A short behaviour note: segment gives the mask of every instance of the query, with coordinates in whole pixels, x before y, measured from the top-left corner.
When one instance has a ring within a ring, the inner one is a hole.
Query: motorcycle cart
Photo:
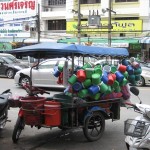
[[[18,140],[22,130],[24,129],[25,125],[30,125],[31,127],[36,126],[38,129],[42,127],[50,128],[55,127],[59,127],[60,129],[64,129],[83,128],[83,132],[86,138],[90,141],[95,141],[100,139],[105,129],[105,120],[110,119],[113,121],[120,119],[120,109],[122,97],[114,98],[110,98],[98,100],[94,100],[90,97],[82,98],[77,96],[71,95],[67,95],[64,93],[56,94],[49,98],[43,97],[38,97],[33,94],[32,89],[32,85],[30,85],[30,95],[19,100],[21,104],[20,110],[19,112],[17,121],[15,126],[12,137],[14,143],[16,143]],[[77,45],[73,44],[51,43],[42,43],[34,45],[20,48],[8,52],[14,54],[17,56],[31,56],[37,58],[46,58],[63,57],[72,56],[72,74],[74,70],[74,56],[83,56],[109,57],[122,59],[128,56],[128,51],[124,48],[112,48],[98,47]],[[32,66],[31,68],[31,78],[32,76]],[[40,94],[40,92],[36,92],[36,94]]]

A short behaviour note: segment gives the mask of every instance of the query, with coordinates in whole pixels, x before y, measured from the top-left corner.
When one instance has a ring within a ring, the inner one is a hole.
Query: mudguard
[[[91,106],[93,107],[89,107],[89,109],[85,112],[84,119],[84,123],[87,118],[88,117],[92,115],[93,113],[94,112],[99,111],[106,114],[107,116],[107,113],[104,108],[97,106]]]

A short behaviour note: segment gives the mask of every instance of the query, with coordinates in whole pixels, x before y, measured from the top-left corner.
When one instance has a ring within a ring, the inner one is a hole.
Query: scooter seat
[[[1,106],[5,105],[8,101],[8,97],[10,96],[6,95],[0,95],[0,106]]]

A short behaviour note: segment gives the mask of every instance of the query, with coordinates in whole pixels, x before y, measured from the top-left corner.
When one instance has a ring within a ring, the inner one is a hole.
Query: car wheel
[[[143,77],[142,76],[140,80],[136,82],[136,86],[141,87],[145,85],[145,81]]]
[[[13,69],[8,69],[6,72],[6,76],[10,79],[14,78],[15,73]]]
[[[30,84],[31,82],[31,81],[30,77],[26,76],[22,77],[21,76],[19,83],[19,85],[23,86],[21,85],[25,84]]]

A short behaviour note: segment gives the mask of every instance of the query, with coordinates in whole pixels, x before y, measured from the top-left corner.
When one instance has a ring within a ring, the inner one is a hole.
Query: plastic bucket
[[[94,73],[100,74],[101,77],[102,74],[102,69],[98,67],[95,67],[94,69]]]
[[[112,86],[115,90],[119,85],[119,82],[116,80],[115,80]]]
[[[91,98],[95,100],[99,100],[100,98],[100,93],[98,93],[94,95],[90,95]]]
[[[135,75],[135,81],[137,81],[141,80],[141,75]]]
[[[77,77],[74,73],[68,80],[68,82],[72,85],[77,81]]]
[[[122,91],[121,90],[120,86],[117,87],[113,90],[118,93],[118,92]]]
[[[100,92],[103,93],[104,93],[108,90],[108,86],[104,83],[102,82],[100,85]]]
[[[111,66],[111,72],[114,73],[117,71],[117,67],[115,66]]]
[[[106,92],[104,93],[108,94],[112,93],[113,90],[112,90],[111,86],[108,86],[108,88]]]
[[[127,66],[123,65],[119,65],[118,70],[121,72],[125,72],[127,68]]]
[[[134,70],[132,66],[130,65],[128,66],[127,67],[127,71],[129,75],[133,75],[134,74]]]
[[[91,79],[86,79],[82,84],[83,87],[86,88],[90,87],[92,83]]]
[[[64,65],[63,64],[59,64],[58,67],[58,69],[61,73],[63,70]]]
[[[125,86],[128,82],[128,81],[125,77],[122,81],[121,83],[120,81],[120,86]]]
[[[45,123],[46,126],[57,126],[61,125],[61,106],[59,102],[53,101],[45,101],[44,106]]]
[[[113,74],[108,74],[108,80],[107,84],[110,85],[112,85],[114,83],[114,79],[112,75]]]
[[[74,91],[78,92],[79,91],[83,88],[82,84],[79,82],[75,82],[77,83],[74,83],[72,87]]]
[[[122,65],[128,66],[129,64],[129,62],[125,59],[122,60]]]
[[[88,63],[87,63],[81,68],[85,70],[87,68],[92,68],[92,64]]]
[[[85,70],[86,74],[86,78],[91,78],[93,73],[94,73],[94,68],[86,68]]]
[[[134,74],[136,75],[140,75],[142,73],[142,69],[139,67],[140,68],[134,69]]]
[[[60,77],[59,76],[61,72],[57,69],[59,68],[55,68],[54,73],[53,71],[53,75],[56,77]]]
[[[100,82],[100,75],[95,73],[92,75],[92,84],[94,85],[98,85]]]
[[[130,83],[134,85],[135,83],[135,75],[129,75],[128,79]]]
[[[140,67],[139,63],[135,61],[133,63],[132,61],[132,66],[137,69],[138,68]]]
[[[109,65],[105,65],[103,68],[104,71],[109,72],[111,71],[111,67]]]
[[[85,81],[86,78],[86,74],[84,70],[82,69],[81,69],[77,71],[77,79],[80,83],[81,82]]]
[[[78,96],[81,98],[84,98],[88,96],[88,90],[86,89],[82,89],[82,90],[78,92]]]
[[[111,73],[112,76],[115,82],[116,79],[116,75],[113,73]]]
[[[88,90],[91,95],[95,95],[96,94],[100,91],[100,87],[96,85],[94,85],[90,87],[89,86]]]
[[[103,82],[106,84],[108,83],[108,77],[106,75],[102,75],[101,80]]]
[[[118,82],[122,82],[122,81],[124,77],[124,76],[120,71],[116,71],[115,75],[116,73],[116,79]]]
[[[128,73],[126,70],[123,74],[126,79],[128,79],[129,74]]]
[[[37,97],[27,96],[29,97],[25,97],[21,99],[20,100],[21,104],[24,114],[24,119],[26,124],[29,125],[40,125],[43,121],[42,122],[42,117],[41,113],[42,114],[44,110],[44,103],[46,99],[43,97]]]

